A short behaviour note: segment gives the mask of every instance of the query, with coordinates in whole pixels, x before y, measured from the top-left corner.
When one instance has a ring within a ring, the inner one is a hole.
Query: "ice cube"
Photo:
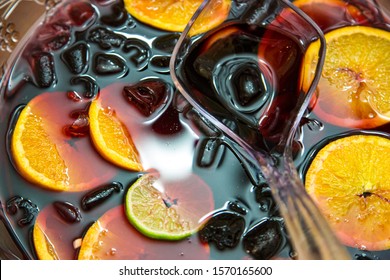
[[[127,68],[126,63],[123,58],[117,55],[111,54],[107,54],[99,53],[101,54],[96,54],[94,58],[94,68],[95,73],[102,75],[109,75],[122,73],[126,72]]]
[[[246,233],[243,238],[243,245],[246,252],[250,255],[256,259],[261,259],[265,260],[270,259],[276,255],[279,251],[284,241],[284,238],[282,233],[281,226],[278,221],[270,219],[265,219],[257,224]]]
[[[120,3],[115,4],[111,6],[111,14],[105,15],[101,17],[101,21],[108,26],[117,27],[123,26],[127,21],[129,17],[128,13],[124,7],[122,0]]]
[[[172,34],[164,35],[157,38],[153,41],[153,48],[166,53],[169,54],[171,54],[180,36],[180,33],[174,33]]]
[[[147,65],[150,57],[151,55],[151,50],[148,44],[145,42],[141,40],[135,38],[131,38],[126,40],[123,47],[123,51],[130,54],[130,61],[136,66],[139,71],[143,70]]]
[[[245,219],[241,215],[231,212],[223,211],[218,213],[211,218],[207,222],[199,232],[199,237],[202,242],[210,243],[214,242],[218,249],[222,250],[226,248],[233,248],[237,246],[243,233],[245,229]]]
[[[125,37],[114,32],[106,28],[102,27],[96,27],[90,31],[88,39],[90,41],[99,44],[99,46],[103,49],[107,50],[113,48],[119,48],[123,43],[125,39]]]
[[[97,96],[99,92],[100,89],[97,83],[94,79],[89,76],[75,76],[77,77],[73,77],[70,82],[71,82],[72,85],[83,84],[85,88],[84,96],[87,98],[93,98]]]
[[[77,43],[69,48],[65,51],[63,52],[61,57],[62,59],[68,67],[71,72],[75,74],[81,74],[86,68],[88,63],[89,57],[89,50],[87,44],[83,43]]]
[[[69,43],[71,38],[71,28],[67,22],[59,20],[55,22],[50,22],[43,25],[39,30],[37,37],[36,43],[39,44],[42,50],[48,52],[55,51],[60,49]]]
[[[30,64],[32,69],[35,82],[37,86],[44,88],[50,87],[54,83],[56,79],[55,70],[54,60],[53,55],[47,52],[40,51],[36,51],[31,55],[30,60]]]

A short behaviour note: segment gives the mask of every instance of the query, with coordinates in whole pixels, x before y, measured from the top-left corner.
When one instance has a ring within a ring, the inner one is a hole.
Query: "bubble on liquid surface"
[[[209,168],[210,167],[214,164],[216,164],[220,163],[221,159],[221,155],[219,154],[223,153],[223,152],[225,148],[222,144],[223,143],[221,139],[217,138],[207,138],[203,140],[198,144],[197,162],[198,166],[205,168]]]
[[[255,198],[257,203],[259,203],[259,207],[261,211],[269,213],[274,214],[276,210],[276,204],[273,199],[271,190],[268,184],[264,183],[263,183],[254,188]]]
[[[216,247],[221,250],[228,248],[233,248],[237,246],[243,233],[245,229],[245,219],[240,215],[233,212],[224,211],[217,214],[210,218],[205,225],[199,232],[199,236],[201,241],[207,243],[215,243]]]

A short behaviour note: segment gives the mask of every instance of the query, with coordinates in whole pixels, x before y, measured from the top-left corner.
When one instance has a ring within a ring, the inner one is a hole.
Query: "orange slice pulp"
[[[25,179],[37,185],[51,190],[62,191],[79,191],[92,188],[113,176],[115,170],[100,157],[92,146],[88,137],[71,138],[64,133],[64,125],[76,121],[69,116],[70,112],[82,110],[87,105],[82,102],[73,102],[66,98],[66,93],[54,92],[41,94],[30,101],[21,112],[15,126],[11,142],[11,150],[14,163],[18,170]]]
[[[390,119],[390,67],[390,32],[372,27],[358,26],[349,26],[339,28],[325,34],[327,45],[327,52],[324,66],[317,90],[317,96],[315,102],[314,113],[325,121],[338,126],[367,129],[376,127],[387,123]],[[316,64],[319,43],[318,41],[311,44],[305,55],[303,77],[313,77],[312,63]]]
[[[192,0],[188,1],[176,0],[124,0],[125,6],[128,12],[137,19],[145,23],[157,28],[170,31],[175,31],[179,32],[183,31],[192,16],[203,1],[201,0]],[[212,2],[211,8],[209,10],[210,12],[195,27],[198,33],[206,32],[224,21],[230,10],[231,0],[217,0]]]
[[[126,169],[138,171],[143,170],[137,150],[127,129],[116,116],[115,110],[109,107],[102,107],[99,99],[92,101],[89,111],[90,126],[91,138],[96,148],[103,157],[112,163]]]
[[[342,242],[349,246],[367,250],[385,250],[390,248],[390,140],[383,137],[371,135],[354,135],[333,141],[320,150],[311,163],[305,178],[305,186],[308,193],[315,201],[328,220]]]

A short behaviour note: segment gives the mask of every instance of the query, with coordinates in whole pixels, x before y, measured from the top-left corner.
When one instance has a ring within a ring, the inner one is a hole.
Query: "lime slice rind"
[[[176,210],[174,205],[168,202],[163,193],[162,193],[153,186],[157,179],[156,177],[150,174],[145,174],[138,179],[129,189],[125,198],[125,209],[126,215],[130,223],[142,234],[150,238],[164,240],[180,240],[190,236],[196,232],[200,225],[181,217]]]

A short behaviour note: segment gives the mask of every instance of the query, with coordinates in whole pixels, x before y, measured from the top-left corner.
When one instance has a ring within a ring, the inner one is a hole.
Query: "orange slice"
[[[390,139],[372,135],[354,135],[333,141],[320,150],[311,163],[305,178],[305,187],[308,193],[312,197],[332,226],[340,239],[345,245],[370,250],[383,250],[390,249]]]
[[[333,30],[326,34],[327,52],[324,67],[317,91],[318,95],[314,111],[321,119],[337,126],[368,129],[387,123],[390,119],[390,73],[390,32],[376,28],[360,26],[349,26]],[[318,52],[319,42],[314,42],[309,48],[305,56],[304,64],[303,77],[312,77],[312,63],[316,63],[316,56]]]
[[[76,254],[76,249],[73,244],[74,244],[75,240],[80,239],[81,236],[78,236],[78,232],[82,232],[82,223],[67,223],[58,213],[52,204],[50,204],[42,209],[41,209],[35,221],[32,233],[32,240],[37,258],[41,260],[71,260],[75,258]]]
[[[184,1],[180,0],[124,0],[125,7],[130,14],[140,21],[160,29],[179,32],[183,31],[192,16],[203,1],[199,0]],[[226,18],[230,10],[231,0],[217,0],[212,2],[211,12],[201,20],[196,27],[197,33],[205,32],[222,23]]]
[[[19,173],[27,180],[38,186],[57,191],[80,191],[95,187],[111,178],[117,171],[112,165],[107,163],[95,150],[87,134],[83,137],[69,137],[64,131],[68,124],[72,124],[75,120],[70,116],[70,112],[84,110],[87,105],[84,101],[76,102],[70,101],[63,92],[51,92],[41,94],[30,101],[21,112],[18,119],[12,136],[11,145],[12,158]]]
[[[101,105],[99,100],[94,100],[91,104],[89,111],[91,137],[96,148],[103,157],[114,164],[126,169],[138,171],[143,170],[140,160],[138,152],[127,129],[116,116],[115,112],[111,107],[103,108]]]
[[[354,24],[358,24],[363,23],[367,21],[366,15],[357,7],[348,1],[336,0],[297,0],[292,3],[298,7],[314,20],[319,27],[325,31],[338,27],[347,20]]]
[[[197,260],[209,259],[209,249],[208,245],[202,244],[197,236],[192,236],[187,240],[175,242],[155,240],[145,237],[131,226],[126,217],[123,206],[119,206],[108,211],[95,222],[88,230],[82,241],[81,247],[79,251],[78,259],[83,260],[116,260],[133,259],[156,260]]]
[[[32,182],[43,186],[50,189],[59,190],[68,190],[70,182],[67,166],[60,155],[56,145],[50,139],[49,135],[45,130],[45,126],[43,118],[32,112],[32,107],[28,104],[22,111],[20,115],[13,134],[11,148],[14,161],[23,177]]]
[[[38,259],[43,260],[59,260],[59,258],[55,249],[55,248],[39,225],[40,224],[36,224],[34,225],[33,234],[33,240]]]

